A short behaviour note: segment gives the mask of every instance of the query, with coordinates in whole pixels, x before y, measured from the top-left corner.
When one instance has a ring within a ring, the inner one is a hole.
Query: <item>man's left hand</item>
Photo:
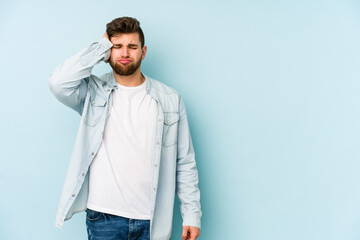
[[[183,226],[183,232],[181,238],[184,240],[196,240],[197,238],[200,234],[200,229],[196,227],[190,226]]]

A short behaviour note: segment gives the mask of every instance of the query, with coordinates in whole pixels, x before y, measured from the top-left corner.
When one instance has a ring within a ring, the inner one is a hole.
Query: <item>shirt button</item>
[[[94,152],[92,152],[91,155],[94,155]]]
[[[156,188],[152,189],[155,191],[156,191]]]
[[[107,89],[107,91],[110,91],[110,89]]]
[[[168,119],[167,121],[168,125],[170,122]]]
[[[161,144],[159,143],[161,142],[157,142],[157,145]]]
[[[92,104],[95,104],[95,101],[92,101]]]
[[[163,120],[161,118],[157,120],[160,122]]]
[[[75,194],[72,194],[72,197],[75,197]]]
[[[82,173],[82,176],[85,176],[85,173]]]
[[[157,167],[157,164],[153,165],[156,167]]]
[[[96,52],[95,55],[98,55],[98,52]]]

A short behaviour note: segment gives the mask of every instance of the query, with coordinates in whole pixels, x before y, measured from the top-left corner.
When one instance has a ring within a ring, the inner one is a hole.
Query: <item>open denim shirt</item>
[[[75,213],[85,211],[87,203],[89,184],[88,171],[91,163],[98,151],[102,141],[105,127],[112,105],[112,94],[117,85],[112,71],[100,77],[91,74],[92,68],[101,61],[109,58],[112,44],[107,38],[103,37],[75,55],[67,59],[55,69],[48,81],[50,89],[59,101],[78,112],[82,116],[66,177],[57,213],[55,226],[59,228],[63,227],[64,220],[70,219]],[[158,113],[156,125],[154,153],[152,165],[153,169],[151,200],[151,239],[158,240],[170,238],[171,232],[175,192],[177,193],[180,203],[180,208],[184,225],[200,227],[201,212],[200,199],[200,192],[198,188],[198,175],[193,147],[185,107],[182,99],[176,91],[162,83],[144,75],[146,79],[146,91],[157,103]]]

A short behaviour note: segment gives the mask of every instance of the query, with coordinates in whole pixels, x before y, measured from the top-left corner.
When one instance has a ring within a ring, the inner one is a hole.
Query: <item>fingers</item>
[[[196,239],[199,235],[200,234],[196,231],[192,231],[190,232],[190,236],[189,240],[196,240]]]
[[[183,226],[183,230],[181,238],[184,240],[195,240],[199,237],[200,233],[200,229],[196,227],[187,226]]]
[[[107,37],[105,38],[109,39],[109,37],[106,31],[103,36],[103,37]]]
[[[188,226],[183,226],[183,231],[181,236],[182,240],[186,240],[190,239],[188,237],[190,236],[190,232],[189,231],[190,227]]]

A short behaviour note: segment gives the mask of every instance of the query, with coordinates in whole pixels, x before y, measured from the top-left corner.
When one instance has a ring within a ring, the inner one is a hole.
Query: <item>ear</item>
[[[147,46],[144,46],[142,49],[142,56],[141,60],[143,60],[145,58],[147,51]]]

